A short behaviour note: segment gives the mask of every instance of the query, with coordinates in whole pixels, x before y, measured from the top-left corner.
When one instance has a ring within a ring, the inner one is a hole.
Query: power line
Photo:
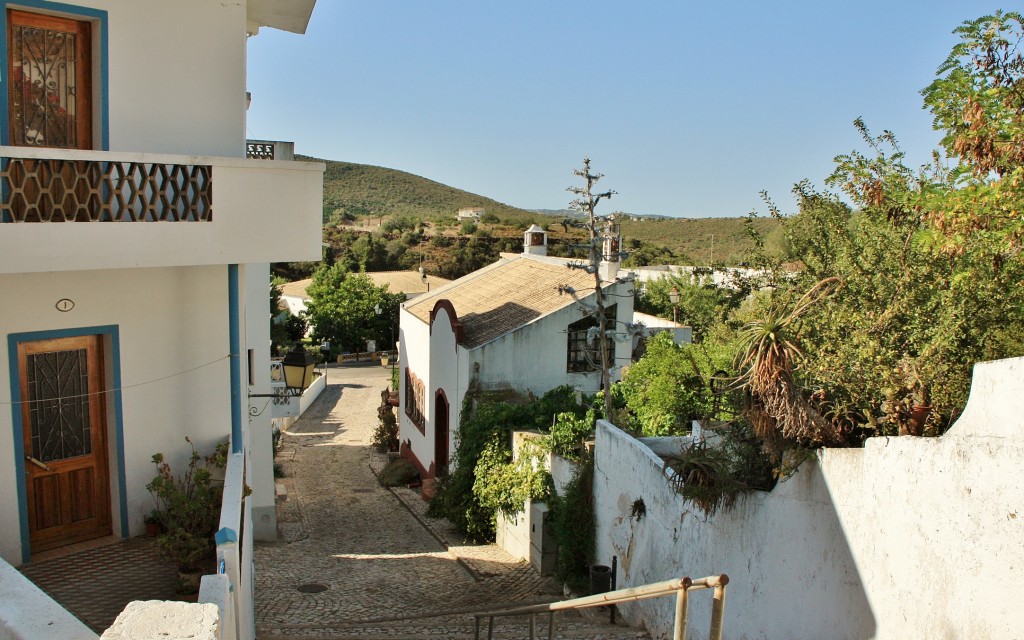
[[[232,358],[230,354],[198,366],[154,379],[137,383],[126,385],[111,389],[106,389],[98,391],[81,394],[48,398],[43,401],[53,401],[66,400],[121,391],[139,387],[159,382],[191,373],[225,360]],[[41,402],[41,400],[22,400],[20,401],[1,401],[0,405],[9,406],[17,404],[25,404],[33,402]]]

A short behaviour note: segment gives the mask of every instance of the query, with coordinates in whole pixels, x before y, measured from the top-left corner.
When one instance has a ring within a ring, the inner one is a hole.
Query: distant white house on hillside
[[[457,216],[460,221],[468,220],[473,221],[478,220],[485,214],[485,208],[481,207],[465,207],[458,210]]]
[[[600,389],[600,349],[595,340],[596,317],[584,305],[595,302],[594,275],[567,267],[567,260],[547,257],[543,231],[538,227],[524,233],[524,254],[507,257],[404,304],[400,312],[400,360],[403,364],[403,379],[400,388],[400,435],[402,455],[418,467],[423,477],[432,477],[447,465],[455,444],[453,437],[464,397],[471,386],[484,390],[513,389],[540,395],[560,385],[569,385],[589,394]],[[625,330],[633,315],[632,281],[616,279],[619,263],[607,261],[601,264],[609,319],[622,340],[613,341],[613,379],[619,379],[619,367],[630,362],[632,343]],[[575,291],[583,304],[578,303],[568,291]]]

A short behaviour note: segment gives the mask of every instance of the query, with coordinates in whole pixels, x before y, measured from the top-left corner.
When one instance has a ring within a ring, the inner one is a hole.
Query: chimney
[[[534,224],[524,232],[524,245],[523,254],[547,256],[547,234],[538,224]]]
[[[618,276],[620,257],[620,226],[614,213],[608,217],[603,237],[602,252],[601,260],[599,266],[599,275],[603,281],[614,281]]]

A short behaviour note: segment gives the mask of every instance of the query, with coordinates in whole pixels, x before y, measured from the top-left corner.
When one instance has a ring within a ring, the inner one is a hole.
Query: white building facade
[[[213,3],[202,0],[80,0],[76,4],[22,0],[4,3],[4,122],[0,134],[0,288],[8,302],[0,311],[0,465],[0,556],[15,565],[30,561],[34,553],[93,538],[138,535],[153,504],[145,486],[157,472],[150,457],[160,451],[180,474],[191,451],[186,436],[204,453],[230,435],[233,449],[248,453],[256,534],[266,538],[275,532],[269,413],[250,417],[248,394],[269,393],[269,261],[319,260],[323,165],[245,158],[246,37],[262,25],[303,31],[314,0]],[[58,42],[68,77],[51,77],[38,47]]]
[[[539,396],[557,386],[568,385],[588,395],[600,390],[599,349],[591,329],[597,322],[591,310],[595,300],[593,275],[567,266],[566,261],[527,253],[504,257],[495,263],[404,304],[400,312],[402,380],[400,386],[400,438],[402,455],[418,467],[423,477],[429,478],[448,465],[456,446],[457,427],[462,405],[468,389],[493,390],[510,389]],[[626,328],[633,314],[632,282],[610,280],[603,283],[610,329],[621,339],[610,341],[613,363],[612,380],[619,380],[621,366],[629,363],[632,343]]]

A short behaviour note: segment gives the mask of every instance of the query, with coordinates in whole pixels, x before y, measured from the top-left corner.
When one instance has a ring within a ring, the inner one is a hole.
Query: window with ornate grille
[[[600,370],[602,361],[600,350],[600,337],[595,333],[592,342],[589,338],[590,330],[599,325],[596,313],[568,325],[567,333],[567,372],[591,372]],[[617,304],[605,308],[606,326],[608,330],[614,331],[616,326]],[[609,360],[614,360],[614,342],[610,339],[607,344]]]
[[[425,432],[425,413],[424,415],[426,391],[424,383],[407,368],[405,370],[405,404],[404,409],[406,414],[413,423],[418,427],[421,432]]]

